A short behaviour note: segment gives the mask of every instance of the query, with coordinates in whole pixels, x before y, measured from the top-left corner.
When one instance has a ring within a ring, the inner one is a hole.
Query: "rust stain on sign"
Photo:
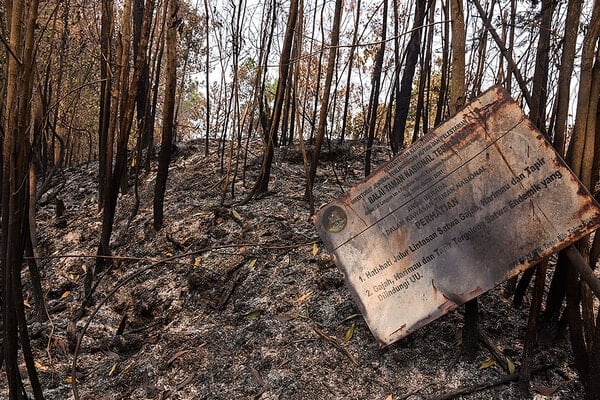
[[[372,175],[320,210],[313,218],[319,234],[341,271],[374,336],[384,345],[390,344],[531,266],[541,259],[572,243],[600,226],[600,209],[598,205],[553,149],[503,89],[494,87],[472,102],[465,109],[393,159]]]

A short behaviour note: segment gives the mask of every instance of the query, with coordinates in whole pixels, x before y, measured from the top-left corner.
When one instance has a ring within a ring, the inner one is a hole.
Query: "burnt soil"
[[[83,281],[93,266],[100,230],[100,216],[97,206],[97,163],[67,169],[55,180],[56,189],[45,195],[38,208],[38,252],[49,321],[35,321],[27,269],[23,273],[34,353],[46,399],[73,399],[73,379],[81,399],[430,399],[454,389],[488,385],[492,387],[461,397],[467,399],[582,398],[583,392],[574,369],[570,346],[565,332],[554,341],[536,345],[532,366],[543,369],[533,375],[531,395],[520,393],[517,382],[495,384],[509,373],[491,360],[491,353],[482,346],[473,360],[463,355],[460,342],[464,311],[462,307],[386,348],[380,348],[363,320],[330,254],[321,246],[303,197],[305,182],[301,155],[297,148],[277,148],[269,193],[244,205],[221,206],[222,176],[215,144],[209,157],[205,157],[202,143],[193,141],[180,144],[172,162],[165,201],[165,226],[158,232],[153,229],[152,210],[155,170],[140,175],[140,206],[137,215],[129,222],[135,201],[133,186],[119,200],[112,244],[113,266],[100,273],[92,304],[80,320],[73,322],[84,297]],[[519,370],[531,294],[526,295],[523,307],[517,308],[505,297],[501,286],[479,297],[480,326]],[[326,159],[319,167],[315,190],[317,207],[335,198],[363,177],[364,144],[356,142],[326,150]],[[260,150],[249,155],[246,171],[240,167],[233,201],[242,200],[254,181],[260,165]],[[382,147],[375,147],[375,165],[385,162],[391,155]],[[56,218],[54,192],[64,203],[66,211],[62,218]],[[76,355],[76,371],[73,376],[75,338],[86,330]],[[0,397],[6,397],[6,384],[0,380]],[[225,202],[232,202],[230,189]]]

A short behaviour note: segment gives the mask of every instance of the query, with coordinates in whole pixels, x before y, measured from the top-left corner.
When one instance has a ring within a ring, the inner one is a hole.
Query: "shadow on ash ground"
[[[279,149],[271,183],[272,193],[245,206],[219,207],[220,190],[217,155],[205,159],[200,142],[182,144],[171,168],[166,198],[165,227],[158,233],[152,229],[152,197],[154,172],[141,178],[141,209],[128,227],[127,222],[134,203],[133,190],[120,198],[113,242],[113,254],[141,259],[117,259],[113,268],[103,274],[95,295],[96,306],[117,283],[146,267],[146,271],[117,290],[90,320],[90,312],[76,324],[79,332],[90,321],[77,360],[76,378],[81,399],[427,399],[455,388],[489,383],[505,375],[498,365],[479,368],[491,355],[482,348],[474,361],[461,357],[459,341],[462,315],[459,309],[387,348],[380,349],[356,308],[330,255],[323,250],[309,219],[306,203],[302,199],[304,181],[299,152]],[[83,298],[83,276],[92,266],[92,259],[83,257],[44,258],[41,264],[51,322],[29,324],[46,399],[73,399],[70,382],[73,358],[67,329]],[[59,195],[66,205],[66,227],[61,228],[51,204],[39,208],[40,256],[94,255],[100,227],[96,204],[96,165],[89,165],[65,171]],[[528,308],[514,309],[498,289],[480,297],[481,324],[503,351],[519,366]],[[537,390],[530,398],[582,398],[582,390],[573,368],[569,343],[563,339],[548,347],[537,347],[534,365],[551,367],[533,378]],[[316,186],[317,204],[323,204],[343,193],[338,180],[343,181],[343,190],[360,179],[363,147],[359,143],[345,147],[320,167]],[[463,397],[470,399],[524,399],[514,382]],[[247,182],[253,182],[259,159],[254,155]],[[378,163],[390,156],[381,147],[376,153]],[[236,200],[248,190],[237,184]],[[125,326],[122,335],[116,335],[119,325]]]

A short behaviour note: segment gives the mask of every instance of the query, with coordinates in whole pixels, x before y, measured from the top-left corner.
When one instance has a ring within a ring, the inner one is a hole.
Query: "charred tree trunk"
[[[396,97],[396,104],[390,141],[391,147],[394,154],[398,153],[404,146],[406,122],[408,117],[413,82],[420,51],[421,35],[421,31],[425,15],[427,0],[417,0],[415,3],[415,18],[413,24],[413,29],[406,51],[406,63],[402,77]],[[397,68],[401,67],[398,64]]]
[[[98,195],[99,207],[101,210],[103,206],[102,199],[109,183],[109,176],[111,172],[112,165],[113,143],[113,137],[109,128],[110,124],[111,99],[112,87],[112,77],[111,66],[113,57],[112,52],[111,40],[113,32],[114,7],[113,0],[102,0],[101,30],[100,39],[100,48],[101,52],[100,67],[100,106],[98,131],[99,161]]]
[[[147,117],[147,113],[149,77],[149,64],[145,56],[144,61],[141,67],[141,73],[136,92],[136,113],[138,129],[138,141],[141,141],[141,146],[143,150],[148,144],[148,138],[147,125],[145,121]],[[142,38],[142,29],[144,20],[145,0],[134,0],[133,13],[133,44],[134,54],[137,54]]]
[[[597,181],[597,171],[593,170],[597,157],[594,153],[596,149],[596,132],[600,90],[600,60],[597,56],[597,48],[600,36],[600,1],[595,1],[588,30],[583,38],[581,59],[580,80],[575,123],[567,155],[567,161],[573,171],[588,189],[594,189],[590,186]],[[599,383],[593,379],[598,376],[596,369],[600,359],[600,347],[593,342],[600,334],[600,327],[594,319],[594,313],[589,286],[581,281],[581,276],[575,269],[568,269],[567,301],[569,324],[569,331],[577,368],[586,391],[586,399],[600,399]],[[578,243],[578,247],[584,258],[585,262],[589,262],[589,238],[584,238]]]
[[[119,55],[120,69],[118,78],[113,88],[118,99],[119,109],[118,117],[113,109],[109,131],[113,129],[118,132],[114,165],[105,177],[105,184],[102,202],[102,222],[99,247],[98,245],[96,264],[86,276],[85,285],[86,298],[81,307],[80,315],[82,315],[91,297],[92,283],[96,275],[108,265],[107,258],[111,254],[110,245],[119,191],[127,169],[128,143],[132,126],[138,85],[146,55],[148,32],[154,3],[150,0],[147,2],[142,30],[142,39],[138,48],[133,65],[133,74],[130,80],[130,66],[129,45],[132,35],[132,5],[131,0],[127,0],[124,5],[121,27],[122,31],[119,49]],[[107,159],[107,167],[112,167],[112,159]],[[112,145],[108,145],[109,152]],[[114,134],[109,133],[109,137]]]
[[[567,15],[565,23],[565,30],[557,89],[556,98],[557,103],[553,129],[553,143],[556,150],[561,156],[565,155],[567,119],[569,106],[571,78],[573,73],[580,16],[583,2],[576,0],[570,0],[568,4]]]
[[[546,134],[546,104],[548,96],[547,89],[549,70],[548,72],[550,42],[551,36],[552,20],[557,2],[554,0],[542,0],[541,6],[542,10],[542,17],[540,23],[538,44],[536,54],[536,60],[533,78],[532,98],[533,102],[530,111],[530,118],[533,123],[542,133]]]
[[[28,236],[28,179],[31,145],[31,108],[35,65],[35,28],[37,21],[38,1],[15,0],[5,9],[9,25],[8,29],[7,76],[7,87],[3,113],[5,117],[3,122],[2,161],[2,214],[0,248],[3,335],[2,350],[6,374],[9,399],[16,400],[27,396],[24,392],[19,369],[18,350],[21,348],[35,400],[44,399],[34,362],[29,339],[22,295],[21,274],[25,244],[23,238]]]
[[[563,44],[556,96],[556,110],[549,132],[553,137],[553,144],[556,150],[561,156],[565,156],[567,120],[569,106],[571,78],[574,67],[579,21],[583,2],[570,0],[568,4],[565,24],[566,28],[563,39]],[[558,334],[560,313],[560,309],[565,297],[568,267],[565,257],[560,253],[558,259],[557,266],[554,272],[550,288],[547,297],[545,310],[542,320],[544,332],[546,336],[552,337]],[[595,265],[594,261],[590,265]]]
[[[525,394],[529,395],[533,353],[536,339],[537,339],[537,330],[540,311],[543,298],[547,266],[548,266],[548,260],[544,258],[535,268],[536,272],[536,276],[532,301],[529,317],[523,352],[519,383],[521,389]]]
[[[431,98],[432,91],[431,80],[432,49],[434,41],[434,34],[435,30],[433,25],[435,22],[435,0],[432,0],[429,5],[429,23],[428,32],[425,47],[425,57],[422,63],[423,67],[422,68],[421,77],[423,90],[425,93],[419,94],[424,96],[424,105],[422,111],[422,131],[425,135],[430,129],[430,120]],[[415,130],[415,135],[417,134],[417,130]],[[413,137],[415,141],[417,137]]]
[[[449,53],[450,32],[449,23],[445,23],[444,26],[442,42],[443,42],[443,49],[441,70],[439,95],[436,108],[436,113],[434,125],[436,126],[441,123],[445,115],[444,111],[446,107],[448,95],[448,85]],[[449,8],[449,0],[447,0],[443,6],[444,14],[448,19],[450,13]]]
[[[271,167],[274,154],[274,145],[281,117],[285,92],[287,84],[288,71],[290,67],[291,53],[294,35],[294,30],[299,13],[298,0],[292,0],[290,4],[288,19],[279,66],[279,80],[272,115],[269,121],[268,134],[264,146],[263,158],[261,168],[258,179],[250,193],[244,201],[248,201],[252,198],[260,194],[267,192],[270,178]]]
[[[164,55],[166,23],[168,18],[166,14],[167,7],[163,7],[162,17],[160,19],[160,33],[157,42],[157,48],[153,63],[154,67],[153,69],[152,98],[149,107],[149,121],[147,121],[149,134],[146,157],[144,161],[146,172],[149,172],[152,159],[156,156],[154,148],[154,130],[157,111],[158,97],[160,91],[160,87],[162,72],[163,57]]]
[[[209,9],[208,0],[204,0],[205,23],[206,29],[206,49],[205,62],[206,96],[206,100],[205,143],[205,156],[208,156],[209,152],[210,119],[211,106],[210,99],[210,32],[209,25],[210,21],[209,16]]]
[[[428,82],[427,82],[431,67],[431,48],[433,25],[421,28],[427,33],[427,37],[421,48],[421,54],[419,58],[419,73],[417,101],[415,116],[415,123],[411,143],[416,141],[420,137],[421,119],[423,116],[427,115],[426,107],[426,94]],[[434,4],[430,4],[430,10],[429,17],[431,23],[434,17]],[[427,126],[426,121],[423,125]],[[423,132],[426,132],[425,128]]]
[[[463,4],[462,0],[450,0],[450,10],[452,21],[451,25],[452,29],[452,56],[451,61],[452,65],[451,74],[451,83],[449,101],[449,107],[451,116],[459,112],[465,102],[465,48],[466,44],[464,15]]]
[[[340,31],[340,26],[342,11],[342,0],[336,0],[334,13],[334,17],[332,29],[329,49],[325,82],[323,87],[322,102],[320,107],[319,120],[314,150],[312,156],[305,194],[305,198],[308,199],[310,207],[310,214],[314,214],[314,208],[313,187],[321,149],[326,129],[327,114],[334,71],[336,66]]]
[[[318,52],[318,59],[316,67],[317,69],[315,84],[313,106],[310,121],[310,133],[309,138],[312,142],[317,127],[317,124],[319,99],[319,95],[321,91],[322,70],[324,53],[325,49],[322,45]],[[314,7],[312,30],[312,36],[315,37],[315,26],[317,19],[317,10],[321,11],[320,17],[321,21],[320,27],[321,37],[321,43],[325,43],[326,41],[323,23],[325,6],[320,7]],[[312,53],[312,47],[311,49],[311,55]]]
[[[474,55],[476,58],[476,67],[472,84],[471,95],[474,97],[480,95],[485,66],[487,63],[487,57],[488,33],[484,26],[480,29],[481,34],[478,43],[477,55],[475,56],[475,52],[471,52],[473,58]],[[488,7],[488,15],[493,16],[495,4],[495,0],[493,0]],[[505,37],[504,33],[507,28],[503,26],[503,38]],[[501,58],[499,63],[503,65]]]
[[[342,120],[342,124],[340,140],[342,143],[345,139],[345,134],[347,123],[348,114],[349,108],[349,103],[351,87],[351,80],[354,61],[354,56],[356,48],[360,18],[361,0],[357,0],[356,7],[356,14],[354,22],[353,34],[352,43],[350,50],[348,61],[348,69],[346,83],[346,87],[344,96],[344,106]]]
[[[250,115],[255,115],[258,108],[259,119],[262,130],[262,135],[265,144],[268,140],[268,118],[265,110],[264,99],[264,94],[266,83],[266,68],[268,56],[271,47],[273,35],[276,23],[276,5],[274,0],[263,8],[261,35],[258,60],[252,93],[252,103]],[[244,157],[242,171],[242,180],[245,187],[246,179],[246,170],[248,155],[248,150],[250,143],[250,139],[253,135],[255,124],[251,117],[245,145]]]
[[[169,8],[167,14],[169,18],[166,37],[167,58],[165,96],[163,111],[163,124],[161,146],[159,156],[159,162],[155,185],[154,196],[154,229],[158,231],[162,228],[164,217],[164,196],[166,189],[166,185],[168,174],[168,168],[170,163],[175,125],[174,117],[175,113],[175,104],[177,77],[177,28],[178,20],[177,11],[179,7],[178,0],[169,0],[166,5]]]
[[[365,156],[365,177],[371,174],[371,162],[372,148],[374,141],[379,103],[379,98],[381,82],[381,77],[387,34],[387,26],[388,0],[383,0],[381,43],[376,54],[372,77],[372,86],[367,117],[367,146]]]

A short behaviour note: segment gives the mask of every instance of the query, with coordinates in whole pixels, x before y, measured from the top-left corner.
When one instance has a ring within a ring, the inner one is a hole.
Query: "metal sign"
[[[494,87],[469,104],[464,110],[444,123],[336,200],[323,207],[314,217],[315,225],[327,249],[333,254],[337,265],[345,275],[346,283],[375,337],[384,345],[392,343],[533,265],[538,261],[588,234],[600,226],[600,208],[572,172],[504,90]]]

